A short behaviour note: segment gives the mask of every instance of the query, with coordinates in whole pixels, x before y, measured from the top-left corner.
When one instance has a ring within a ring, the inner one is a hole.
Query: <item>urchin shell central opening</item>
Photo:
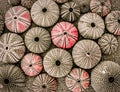
[[[101,2],[101,6],[104,6],[106,4],[103,2]]]
[[[91,27],[95,27],[95,23],[93,21],[91,24]]]
[[[73,12],[73,8],[69,8],[69,11],[72,12]]]
[[[76,81],[79,83],[80,83],[80,80]]]
[[[30,64],[29,67],[32,67],[32,64]]]
[[[9,80],[8,79],[4,79],[4,83],[7,84],[9,84]]]
[[[61,63],[58,59],[56,62],[57,67],[58,66],[62,65],[61,64]]]
[[[43,87],[41,88],[44,88],[45,90],[46,86],[45,84],[41,86]]]
[[[16,15],[14,18],[15,19],[17,19]]]
[[[8,50],[8,47],[4,48],[7,50]]]
[[[114,81],[114,77],[109,77],[109,79],[108,79],[110,83],[113,83]]]
[[[44,8],[42,10],[44,13],[48,11],[46,10],[48,9]]]
[[[64,32],[64,35],[68,34],[66,33],[68,32]]]
[[[39,37],[35,37],[34,40],[34,41],[38,42],[39,41]]]
[[[119,25],[120,23],[120,18],[118,21]]]

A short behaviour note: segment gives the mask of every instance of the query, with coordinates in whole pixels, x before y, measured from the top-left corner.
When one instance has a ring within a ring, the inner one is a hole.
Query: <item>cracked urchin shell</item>
[[[21,0],[22,7],[23,6],[27,8],[31,8],[32,6],[37,0]]]
[[[116,51],[117,51],[118,46],[118,42],[115,36],[111,34],[104,34],[98,41],[99,46],[100,44],[101,49],[104,54],[111,54],[115,52]]]
[[[67,47],[67,49],[72,47],[76,42],[78,39],[78,31],[76,27],[74,26],[75,25],[68,22],[59,22],[61,23],[57,23],[53,28],[51,32],[52,40],[53,43],[58,47],[66,49]]]
[[[50,75],[54,77],[62,77],[68,74],[70,71],[72,67],[73,63],[72,62],[72,58],[70,54],[71,53],[69,53],[65,50],[59,48],[55,48],[51,50],[45,55],[43,62],[44,68],[46,72]]]
[[[17,63],[23,56],[25,52],[25,48],[23,40],[24,39],[20,38],[22,37],[14,33],[6,33],[2,35],[0,39],[0,59],[1,63]]]
[[[104,32],[105,27],[103,19],[98,15],[94,13],[87,13],[83,15],[80,19],[78,23],[78,25],[79,33],[85,38],[96,39],[100,37],[101,37]]]
[[[0,13],[0,36],[3,31],[4,29],[4,19]]]
[[[51,40],[49,32],[45,29],[40,27],[34,27],[29,30],[27,32],[25,36],[25,42],[26,46],[28,49],[29,50],[32,52],[37,53],[42,53],[46,51],[49,47],[51,43]]]
[[[39,55],[31,53],[27,54],[23,57],[23,58],[21,62],[21,67],[23,71],[24,71],[26,75],[31,76],[35,76],[39,74],[42,70],[43,66],[42,63],[42,59]]]
[[[9,4],[15,6],[15,5],[19,5],[21,1],[22,0],[7,0]]]
[[[17,33],[21,33],[27,30],[31,24],[31,19],[29,11],[25,8],[21,6],[16,6],[12,7],[6,12],[5,17],[5,23],[6,27],[10,30],[9,31]]]
[[[0,86],[1,84],[0,88],[0,92],[23,92],[23,88],[25,87],[25,77],[21,69],[18,67],[14,65],[3,65],[1,66],[0,67]]]
[[[110,12],[111,8],[111,4],[110,0],[91,0],[90,4],[90,8],[93,13],[96,13],[100,15],[101,16],[105,16]]]
[[[108,14],[105,20],[106,26],[109,32],[114,34],[115,35],[120,35],[120,16],[119,18],[120,14],[120,11],[112,11],[112,12]]]
[[[52,0],[55,1],[58,3],[64,3],[68,1],[69,0]]]
[[[47,74],[41,74],[35,78],[32,84],[32,88],[34,92],[56,92],[57,88],[57,80],[56,82],[55,78],[52,77]]]
[[[76,3],[72,2],[68,2],[64,4],[63,4],[61,8],[61,17],[65,20],[72,22],[77,20],[78,17],[79,19],[80,13],[80,9],[78,5]]]
[[[80,6],[80,11],[83,13],[85,13],[89,11],[90,9],[90,0],[71,0],[74,1],[77,5],[78,3],[79,8]]]
[[[87,73],[88,72],[80,68],[75,68],[69,73],[70,74],[66,76],[65,80],[66,84],[70,91],[71,90],[73,92],[83,92],[89,87],[90,81],[89,74]]]
[[[57,21],[59,17],[59,8],[57,4],[52,0],[39,0],[37,1],[33,4],[33,5],[31,9],[31,16],[34,23],[40,26],[45,27],[49,27],[55,24]]]
[[[94,66],[98,64],[101,58],[101,51],[99,45],[95,42],[91,40],[82,40],[78,42],[73,48],[72,54],[75,64],[80,67],[86,69],[90,69],[94,67]]]
[[[97,66],[94,68],[91,74],[91,84],[95,91],[98,92],[119,92],[120,90],[120,85],[119,87],[120,83],[120,66],[118,64],[111,61],[104,61],[102,62]]]

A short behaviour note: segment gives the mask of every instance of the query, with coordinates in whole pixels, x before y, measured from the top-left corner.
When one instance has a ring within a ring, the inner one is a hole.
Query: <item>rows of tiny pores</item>
[[[94,13],[87,13],[82,16],[79,21],[78,24],[79,33],[85,38],[93,39],[97,39],[100,38],[99,43],[100,47],[94,42],[91,40],[81,40],[75,45],[75,44],[78,40],[78,31],[76,27],[72,24],[64,21],[59,23],[55,24],[59,17],[59,9],[57,5],[54,1],[49,0],[45,1],[39,0],[33,4],[31,11],[31,15],[33,22],[39,26],[46,27],[50,26],[55,25],[52,29],[51,34],[51,38],[49,33],[44,29],[46,28],[36,27],[32,28],[28,30],[25,36],[25,44],[28,49],[29,50],[34,53],[42,53],[46,51],[49,47],[52,38],[52,42],[58,47],[66,49],[69,49],[74,46],[72,55],[74,60],[75,64],[82,68],[86,69],[90,69],[94,67],[100,60],[101,59],[101,49],[102,51],[103,53],[108,54],[114,53],[117,49],[118,43],[116,39],[113,35],[109,34],[104,36],[102,36],[104,32],[105,28],[105,26],[102,18],[98,15]],[[70,71],[72,67],[72,57],[69,55],[64,55],[64,53],[68,51],[59,53],[60,51],[50,53],[54,55],[50,56],[49,55],[50,51],[49,51],[44,58],[43,63],[45,69],[48,74],[54,77],[62,77],[68,74]],[[21,33],[25,31],[30,27],[31,21],[30,14],[28,10],[21,6],[16,6],[12,8],[6,13],[5,19],[6,27],[11,31],[17,33]],[[23,59],[23,62],[26,55],[24,57],[23,56],[24,54],[25,50],[24,47],[24,43],[23,41],[19,42],[18,39],[11,38],[11,39],[6,36],[4,36],[9,34],[3,34],[1,37],[2,38],[1,43],[1,58],[4,63],[16,63],[23,57]],[[106,16],[107,14],[106,20],[106,24],[108,31],[117,35],[119,35],[119,18],[120,12],[118,11],[112,11],[109,15],[107,10],[104,10],[105,14],[102,15]],[[27,75],[32,76],[38,75],[41,72],[42,68],[42,63],[38,62],[38,61],[42,61],[37,58],[38,60],[37,62],[36,58],[32,58],[32,59],[24,60],[26,61],[21,64],[22,69]],[[76,15],[80,16],[79,6],[76,4],[72,2],[68,2],[63,5],[63,11],[61,8],[61,16],[64,15],[68,15],[69,18],[67,19],[64,18],[65,16],[62,17],[63,19],[71,22],[71,21],[75,21]],[[41,5],[45,5],[43,3],[47,4],[48,2],[49,12],[44,6],[44,8],[39,6]],[[59,67],[58,72],[53,71],[58,68],[56,67]],[[73,5],[73,9],[68,7]],[[55,69],[50,69],[54,65]],[[14,34],[13,33],[9,33],[10,36]],[[9,52],[15,52],[11,54],[7,52]],[[11,42],[15,41],[14,42],[11,46]],[[92,60],[88,59],[90,58],[94,58]],[[103,7],[103,4],[99,5]],[[3,53],[7,53],[4,56]],[[84,58],[88,58],[85,61]],[[55,7],[50,7],[51,5]],[[74,11],[74,7],[75,9],[77,11]],[[68,60],[70,62],[65,62]],[[109,5],[109,1],[107,4]],[[32,62],[31,60],[33,60],[33,64]],[[22,65],[26,65],[24,66],[22,67]],[[63,71],[65,69],[67,71]],[[33,66],[36,65],[37,63],[37,66]],[[63,69],[62,71],[59,70]],[[44,17],[46,16],[47,18]],[[5,49],[2,48],[4,47]],[[67,60],[65,59],[68,58]],[[65,65],[67,66],[62,66]]]

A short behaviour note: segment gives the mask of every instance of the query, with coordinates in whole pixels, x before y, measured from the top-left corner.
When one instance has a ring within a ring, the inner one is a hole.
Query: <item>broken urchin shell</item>
[[[0,13],[0,36],[2,32],[3,34],[4,26],[4,19],[2,15]]]
[[[45,27],[49,27],[55,24],[57,21],[59,17],[59,8],[57,4],[52,0],[39,0],[37,1],[33,4],[33,5],[31,9],[31,16],[34,23],[40,26]]]
[[[71,74],[67,75],[67,77],[65,79],[67,87],[73,92],[84,92],[89,86],[90,82],[89,73],[88,75],[87,71],[84,70],[79,68],[75,68],[69,73]]]
[[[21,67],[23,71],[24,71],[26,75],[31,76],[35,76],[39,74],[42,70],[43,66],[42,63],[42,59],[39,55],[31,53],[27,54],[23,57],[23,58],[21,62]]]
[[[55,48],[51,50],[45,55],[43,62],[44,68],[46,72],[50,75],[54,77],[62,77],[68,74],[70,71],[72,67],[73,63],[72,62],[72,58],[70,54],[71,53],[69,53],[65,50],[59,48]]]
[[[64,3],[68,1],[69,0],[52,0],[55,1],[58,3]]]
[[[75,64],[80,67],[86,69],[90,69],[94,67],[94,66],[98,64],[101,58],[101,51],[99,45],[95,42],[91,40],[82,40],[78,42],[73,48],[72,54]]]
[[[101,16],[105,16],[110,12],[111,8],[111,4],[110,0],[91,0],[90,4],[90,8],[92,12],[99,14]]]
[[[25,42],[26,46],[28,49],[29,50],[32,52],[37,53],[42,53],[46,51],[49,47],[51,43],[51,40],[49,32],[45,29],[40,27],[34,27],[29,30],[27,32],[25,36]]]
[[[115,52],[116,51],[117,51],[118,46],[118,42],[116,37],[114,35],[110,34],[106,33],[108,34],[104,34],[98,41],[99,46],[100,44],[101,49],[104,54],[111,54]]]
[[[91,84],[95,91],[98,92],[119,92],[120,90],[120,85],[119,87],[120,83],[120,66],[118,64],[111,61],[104,61],[102,62],[97,66],[94,68],[91,74]]]
[[[32,84],[32,90],[35,92],[56,92],[57,88],[57,83],[56,79],[52,77],[47,74],[43,74],[45,73],[41,74],[35,78]]]
[[[24,43],[22,37],[14,33],[6,33],[2,35],[0,39],[0,59],[1,63],[16,63],[22,58],[24,54],[26,49],[25,48]]]
[[[0,92],[23,92],[23,90],[25,86],[25,77],[23,73],[20,68],[14,65],[4,65],[0,66]]]
[[[78,25],[79,33],[85,38],[93,39],[97,39],[97,38],[101,37],[104,32],[105,27],[103,19],[97,14],[93,13],[87,13],[83,15],[80,19],[78,23]]]
[[[21,33],[27,30],[31,24],[31,19],[29,11],[25,8],[21,6],[16,6],[12,7],[6,12],[5,17],[5,23],[6,27],[10,30],[9,31],[17,33]]]
[[[7,0],[9,4],[15,6],[15,5],[19,5],[21,1],[22,0]]]
[[[105,20],[106,26],[109,32],[114,34],[115,35],[120,35],[120,16],[119,18],[120,14],[120,11],[112,11],[112,12],[108,14]]]
[[[68,22],[63,22],[65,21],[58,23],[53,27],[53,28],[51,32],[52,40],[53,43],[58,47],[66,49],[70,48],[75,44],[78,39],[78,31],[76,27],[74,26],[75,25]]]

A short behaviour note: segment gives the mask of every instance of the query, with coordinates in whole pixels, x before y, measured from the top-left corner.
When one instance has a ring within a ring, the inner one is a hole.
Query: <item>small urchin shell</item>
[[[39,0],[37,1],[33,4],[33,5],[31,9],[31,16],[34,23],[40,26],[45,27],[49,27],[55,24],[57,21],[59,17],[59,8],[57,4],[52,0]]]
[[[115,35],[120,35],[120,11],[112,11],[112,12],[108,14],[105,20],[106,26],[109,32],[114,34]]]
[[[21,6],[16,6],[12,7],[6,12],[5,17],[5,23],[6,27],[10,30],[9,31],[17,33],[21,33],[27,30],[31,24],[31,19],[29,11],[25,8]]]
[[[104,61],[102,62],[97,66],[94,68],[91,74],[91,84],[95,91],[98,92],[119,92],[120,90],[120,85],[119,87],[120,83],[120,67],[117,63],[110,61]]]
[[[78,5],[76,3],[72,2],[68,2],[64,4],[63,4],[61,8],[61,17],[65,20],[72,22],[77,20],[78,17],[79,19],[80,13],[80,9]]]
[[[75,68],[69,73],[71,74],[67,75],[65,79],[66,83],[66,84],[70,91],[71,90],[73,92],[83,92],[89,87],[90,81],[89,74],[87,73],[88,72],[80,68]]]
[[[70,71],[72,67],[73,63],[72,62],[72,58],[70,54],[70,53],[65,50],[59,48],[55,48],[51,50],[45,55],[43,62],[44,68],[46,72],[50,75],[54,77],[62,77],[68,74]]]
[[[83,15],[80,19],[78,23],[78,28],[81,35],[85,38],[96,39],[100,37],[101,37],[104,32],[104,29],[105,27],[103,19],[98,15],[94,13],[87,13]]]
[[[58,3],[64,3],[68,1],[69,0],[52,0],[55,1]]]
[[[27,53],[29,54],[26,54],[23,58],[21,62],[21,67],[23,71],[24,71],[26,75],[31,76],[35,76],[39,74],[42,70],[43,66],[42,63],[42,59],[39,55],[31,53]]]
[[[20,4],[21,0],[7,0],[10,5],[16,5]]]
[[[14,65],[4,65],[0,66],[0,86],[1,84],[0,92],[23,92],[23,88],[25,87],[25,77],[21,69],[18,67]]]
[[[14,33],[7,33],[3,34],[0,38],[0,59],[1,63],[17,63],[23,56],[25,52],[25,48],[24,43],[22,37]]]
[[[91,40],[82,40],[78,42],[73,48],[72,54],[75,64],[82,68],[86,69],[90,69],[94,67],[96,64],[97,66],[97,62],[98,64],[101,58],[101,52],[100,48],[97,43]]]
[[[0,13],[0,36],[3,31],[4,29],[4,19],[2,15]]]
[[[43,74],[45,73],[41,74],[35,78],[32,84],[32,88],[34,92],[56,92],[57,88],[57,83],[56,79],[52,77],[47,74]]]
[[[76,27],[74,26],[75,25],[68,22],[63,22],[65,21],[58,23],[53,27],[53,28],[51,32],[52,40],[53,43],[58,47],[66,49],[67,48],[68,49],[72,47],[76,42],[78,39],[78,31]]]
[[[118,46],[118,42],[115,36],[111,34],[104,34],[98,41],[99,46],[100,44],[101,49],[104,54],[111,54],[115,52],[116,51],[117,51]]]
[[[90,8],[92,12],[99,14],[101,16],[105,16],[110,12],[111,8],[111,4],[110,0],[91,0],[90,4]]]
[[[27,32],[25,36],[25,42],[26,46],[28,49],[29,50],[32,52],[37,53],[42,53],[46,51],[49,47],[51,43],[51,40],[49,32],[45,29],[40,27],[34,27],[29,30]]]

